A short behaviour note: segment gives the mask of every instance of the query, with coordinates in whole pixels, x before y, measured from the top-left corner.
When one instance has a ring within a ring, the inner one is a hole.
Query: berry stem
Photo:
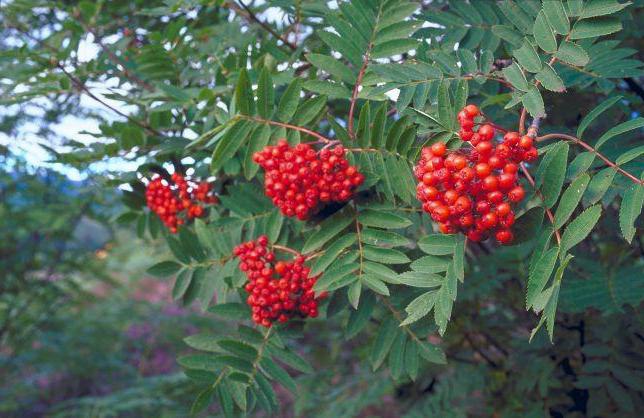
[[[252,117],[243,115],[239,115],[239,118],[253,121],[258,123],[262,123],[270,125],[283,127],[287,129],[295,130],[317,138],[320,142],[325,143],[335,142],[334,141],[315,131],[299,126],[261,118],[257,117]]]
[[[548,134],[534,138],[538,142],[540,142],[552,139],[561,138],[572,142],[593,153],[603,161],[609,166],[613,168],[632,181],[637,184],[642,185],[644,182],[633,175],[627,172],[620,167],[587,143],[580,139],[571,135],[564,134],[560,133],[555,133],[551,134]]]
[[[536,186],[535,181],[525,166],[524,163],[520,163],[520,167],[523,173],[528,181],[534,189],[536,193],[539,197],[544,205],[545,211],[547,215],[549,220],[553,226],[555,235],[558,245],[562,244],[561,243],[561,236],[558,230],[555,226],[555,221],[554,216],[552,212],[545,204],[545,199],[543,195],[540,190]]]
[[[347,148],[346,150],[350,152],[371,152],[376,153],[381,152],[385,152],[408,161],[413,164],[413,162],[409,160],[404,156],[396,152],[390,151],[384,149],[368,148]]]
[[[279,245],[272,245],[272,249],[284,252],[289,253],[296,256],[301,254],[299,252],[288,247],[283,246]]]
[[[533,139],[537,137],[540,124],[541,120],[541,118],[534,118],[529,128],[528,127],[527,135]]]
[[[322,149],[326,149],[332,147],[332,146],[340,144],[340,141],[338,140],[333,140],[327,143],[322,147]],[[319,142],[321,141],[316,141]]]

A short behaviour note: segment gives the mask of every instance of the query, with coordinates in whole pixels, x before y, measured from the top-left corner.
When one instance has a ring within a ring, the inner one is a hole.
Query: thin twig
[[[292,50],[297,50],[297,45],[294,44],[286,39],[274,30],[271,26],[264,22],[259,19],[252,11],[243,1],[239,0],[239,3],[246,13],[248,18],[255,22],[267,31],[277,39],[281,40],[282,42]],[[233,2],[229,2],[231,8],[237,12],[240,12],[240,9],[235,6],[237,5]]]
[[[123,69],[119,71],[121,71],[125,77],[134,83],[139,85],[145,89],[149,91],[154,91],[155,89],[152,85],[148,83],[129,71],[124,61],[119,57],[109,48],[103,42],[94,29],[85,23],[81,22],[84,29],[93,35],[95,41],[102,49],[108,56],[114,65],[118,68],[119,64]]]
[[[464,335],[471,348],[485,360],[488,364],[494,368],[498,368],[498,364],[487,355],[483,350],[479,349],[470,336],[468,332],[465,332]]]
[[[295,250],[288,247],[283,246],[279,245],[272,245],[272,247],[275,251],[276,250],[288,253],[296,256],[301,255],[299,252]]]
[[[259,369],[260,362],[270,338],[273,331],[273,326],[270,326],[265,334],[261,344],[257,351],[257,355],[252,365],[251,381],[253,381]]]
[[[110,105],[90,91],[88,87],[83,82],[68,71],[63,64],[56,60],[55,59],[54,65],[66,75],[75,87],[91,98],[110,110],[155,135],[162,136],[164,135],[147,124],[126,114]],[[23,29],[15,26],[8,26],[34,41],[40,46],[57,54],[59,51],[45,42],[31,35],[30,33]]]
[[[270,125],[284,127],[284,128],[299,131],[316,138],[321,142],[325,143],[334,142],[331,139],[319,133],[309,129],[299,126],[290,124],[262,118],[243,115],[240,115],[239,118],[254,121],[258,123],[262,123]]]
[[[571,135],[557,133],[547,134],[542,136],[536,137],[536,142],[546,141],[546,140],[559,138],[567,140],[579,145],[589,151],[593,153],[608,165],[628,178],[632,181],[637,184],[642,185],[644,182],[633,175],[627,172],[620,167],[587,143],[580,139]]]

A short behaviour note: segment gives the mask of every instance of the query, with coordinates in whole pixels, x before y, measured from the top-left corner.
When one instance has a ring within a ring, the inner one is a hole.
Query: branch
[[[148,83],[129,71],[124,61],[119,57],[110,49],[106,46],[93,28],[81,21],[81,24],[85,30],[93,35],[95,41],[108,56],[117,69],[119,65],[123,68],[120,70],[127,79],[149,91],[154,91],[155,89],[152,85]]]
[[[62,64],[56,61],[56,67],[60,69],[70,80],[75,86],[89,97],[96,101],[105,107],[111,110],[115,113],[125,118],[129,121],[148,131],[148,132],[158,136],[164,136],[164,135],[149,125],[127,114],[126,114],[107,103],[102,99],[93,94],[85,84],[66,70]]]
[[[482,350],[475,344],[473,340],[470,336],[468,332],[464,332],[464,336],[466,340],[469,344],[471,348],[485,360],[490,366],[494,368],[498,368],[498,364],[493,360]]]
[[[554,133],[537,137],[534,139],[538,142],[545,141],[551,139],[559,138],[567,140],[579,145],[589,151],[593,153],[603,161],[609,166],[613,168],[632,181],[637,184],[642,185],[644,182],[633,175],[627,172],[620,167],[615,163],[610,160],[605,156],[599,152],[594,148],[582,140],[576,137],[570,135],[558,133]]]
[[[527,111],[525,107],[523,107],[521,113],[519,123],[519,133],[520,135],[524,135],[525,131],[525,122],[527,115]]]
[[[239,0],[241,6],[249,19],[255,22],[267,31],[273,36],[281,41],[293,51],[297,50],[297,45],[294,44],[286,39],[275,31],[271,26],[264,22],[259,19],[252,11],[243,1]],[[231,9],[240,14],[241,10],[236,5],[234,2],[230,2],[229,5]]]
[[[102,99],[93,94],[83,82],[72,74],[54,57],[52,56],[53,64],[65,74],[70,80],[74,86],[91,98],[110,110],[151,133],[158,136],[164,136],[164,135],[149,125],[115,108],[107,103]],[[42,47],[56,54],[60,51],[45,42],[33,36],[27,31],[19,27],[6,25],[7,27],[15,30],[32,40]]]

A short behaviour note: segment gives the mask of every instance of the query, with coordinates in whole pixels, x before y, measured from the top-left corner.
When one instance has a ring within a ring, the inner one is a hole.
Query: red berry
[[[417,190],[417,198],[421,201],[423,210],[431,215],[441,232],[450,233],[463,232],[471,241],[479,241],[493,235],[502,244],[511,242],[512,234],[509,228],[514,224],[514,215],[511,204],[523,200],[525,193],[523,189],[517,182],[518,163],[535,159],[538,155],[530,139],[523,138],[516,132],[505,133],[502,143],[494,144],[493,139],[497,131],[492,124],[485,124],[479,127],[477,132],[472,132],[474,125],[474,118],[480,115],[479,109],[473,105],[469,105],[458,113],[457,119],[461,127],[459,134],[462,140],[470,142],[471,147],[449,153],[443,143],[421,149],[421,157],[414,169],[414,175],[418,179]]]
[[[471,140],[473,138],[474,134],[471,130],[460,129],[459,132],[459,136],[462,140],[466,142]]]
[[[513,202],[519,202],[524,198],[525,194],[524,189],[520,186],[518,186],[514,188],[508,193],[508,198]]]
[[[509,145],[512,146],[519,144],[520,136],[518,132],[507,132],[504,136],[504,142]]]
[[[205,216],[205,209],[197,202],[210,203],[216,203],[217,199],[212,193],[209,182],[195,182],[175,172],[170,177],[170,181],[167,181],[158,176],[152,178],[146,188],[145,194],[147,205],[151,211],[155,213],[167,227],[171,233],[176,233],[179,225],[183,225],[186,221],[195,218]]]
[[[276,263],[275,268],[275,272],[281,275],[282,274],[284,273],[286,269],[286,265],[285,263],[280,261],[281,262]]]
[[[466,119],[461,121],[461,128],[466,131],[471,131],[474,126],[474,121],[471,119]]]
[[[493,191],[497,190],[499,186],[499,182],[497,177],[492,175],[485,177],[482,181],[482,186],[484,190],[489,191]]]
[[[494,127],[488,124],[485,124],[479,128],[478,133],[481,138],[482,141],[489,141],[494,137],[495,131]]]
[[[485,229],[490,229],[497,225],[498,220],[498,216],[495,213],[491,212],[484,214],[481,219],[482,219],[483,225],[487,228]]]
[[[512,163],[507,163],[503,168],[503,172],[506,173],[513,174],[517,173],[518,169],[518,167],[516,164]]]
[[[337,146],[331,149],[325,148],[317,152],[310,144],[302,143],[292,148],[285,139],[279,139],[277,145],[265,147],[254,160],[266,171],[264,186],[265,193],[281,211],[286,216],[295,216],[301,220],[307,219],[316,208],[320,202],[345,201],[351,198],[355,188],[363,183],[364,177],[355,166],[350,166],[345,157],[346,151],[343,146]]]
[[[525,161],[530,162],[535,161],[538,157],[538,152],[536,148],[532,147],[524,153],[523,158]]]
[[[475,105],[469,104],[471,105],[468,105],[463,108],[463,112],[464,112],[471,118],[473,118],[479,115],[481,113],[480,112],[479,108]]]
[[[455,201],[454,205],[459,213],[463,213],[467,212],[471,209],[472,205],[471,200],[466,196],[461,196]]]
[[[504,202],[505,203],[500,203],[496,208],[496,212],[498,216],[503,217],[509,213],[511,212],[511,208],[509,204]]]
[[[478,163],[474,168],[476,175],[480,178],[484,178],[490,175],[491,173],[491,168],[488,164],[484,163]]]
[[[318,313],[318,301],[327,295],[321,293],[317,298],[311,289],[319,277],[309,277],[310,269],[304,265],[305,258],[299,254],[291,262],[279,261],[273,265],[276,256],[266,248],[268,241],[267,237],[263,236],[254,241],[247,242],[237,246],[234,250],[234,256],[240,258],[240,268],[245,274],[248,280],[244,288],[249,294],[246,300],[252,311],[252,320],[260,325],[268,327],[272,325],[274,321],[287,322],[292,316],[311,317],[316,317]],[[274,272],[278,277],[273,277]]]
[[[441,142],[437,142],[431,146],[431,152],[436,156],[442,156],[444,155],[446,151],[446,147],[445,143]]]
[[[507,229],[503,229],[496,232],[495,236],[497,240],[500,244],[506,244],[511,242],[513,238],[513,235],[511,231]]]
[[[498,176],[499,187],[503,190],[506,190],[511,188],[511,187],[515,185],[516,181],[516,178],[514,174],[503,173]]]
[[[533,143],[533,139],[529,136],[527,135],[523,135],[525,136],[522,136],[519,142],[519,146],[524,149],[527,150],[531,148]]]

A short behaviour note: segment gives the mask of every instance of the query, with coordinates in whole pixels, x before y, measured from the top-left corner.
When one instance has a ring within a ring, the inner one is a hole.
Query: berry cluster
[[[172,233],[176,233],[178,226],[184,224],[186,220],[201,217],[205,215],[205,208],[198,203],[213,204],[218,202],[217,198],[213,195],[210,184],[206,182],[196,183],[185,178],[178,173],[174,173],[171,177],[172,182],[167,182],[159,176],[155,176],[149,183],[145,191],[147,205],[153,212],[157,214],[162,221]]]
[[[249,294],[247,301],[252,310],[252,320],[259,325],[270,327],[274,321],[286,322],[292,317],[296,315],[315,318],[318,314],[318,301],[326,296],[326,292],[316,297],[312,289],[319,276],[309,277],[310,268],[304,265],[305,258],[301,255],[296,255],[293,261],[276,261],[275,254],[267,248],[268,240],[267,236],[261,236],[256,240],[243,243],[234,248],[234,255],[240,259],[240,268],[246,275],[248,279],[245,289]]]
[[[462,232],[472,241],[481,241],[492,234],[500,244],[510,243],[514,237],[510,228],[516,219],[511,205],[520,202],[524,197],[525,191],[518,183],[517,171],[521,162],[535,160],[538,155],[529,136],[521,136],[516,132],[509,132],[504,135],[502,142],[494,145],[493,140],[497,130],[490,124],[482,124],[474,132],[475,120],[480,114],[478,107],[469,104],[458,115],[458,120],[461,127],[459,134],[462,140],[471,144],[470,149],[447,153],[445,144],[440,142],[429,147],[423,148],[420,160],[415,168],[415,174],[419,182],[417,186],[417,197],[423,204],[423,208],[439,225],[441,232],[448,234]]]
[[[331,149],[323,149],[318,152],[310,145],[302,143],[291,148],[285,139],[279,139],[277,146],[268,146],[253,155],[254,161],[265,170],[265,193],[281,211],[286,216],[296,216],[301,220],[307,219],[320,202],[324,203],[332,201],[347,201],[352,195],[354,189],[364,181],[364,175],[358,172],[357,167],[349,165],[345,157],[345,149],[339,145]]]

